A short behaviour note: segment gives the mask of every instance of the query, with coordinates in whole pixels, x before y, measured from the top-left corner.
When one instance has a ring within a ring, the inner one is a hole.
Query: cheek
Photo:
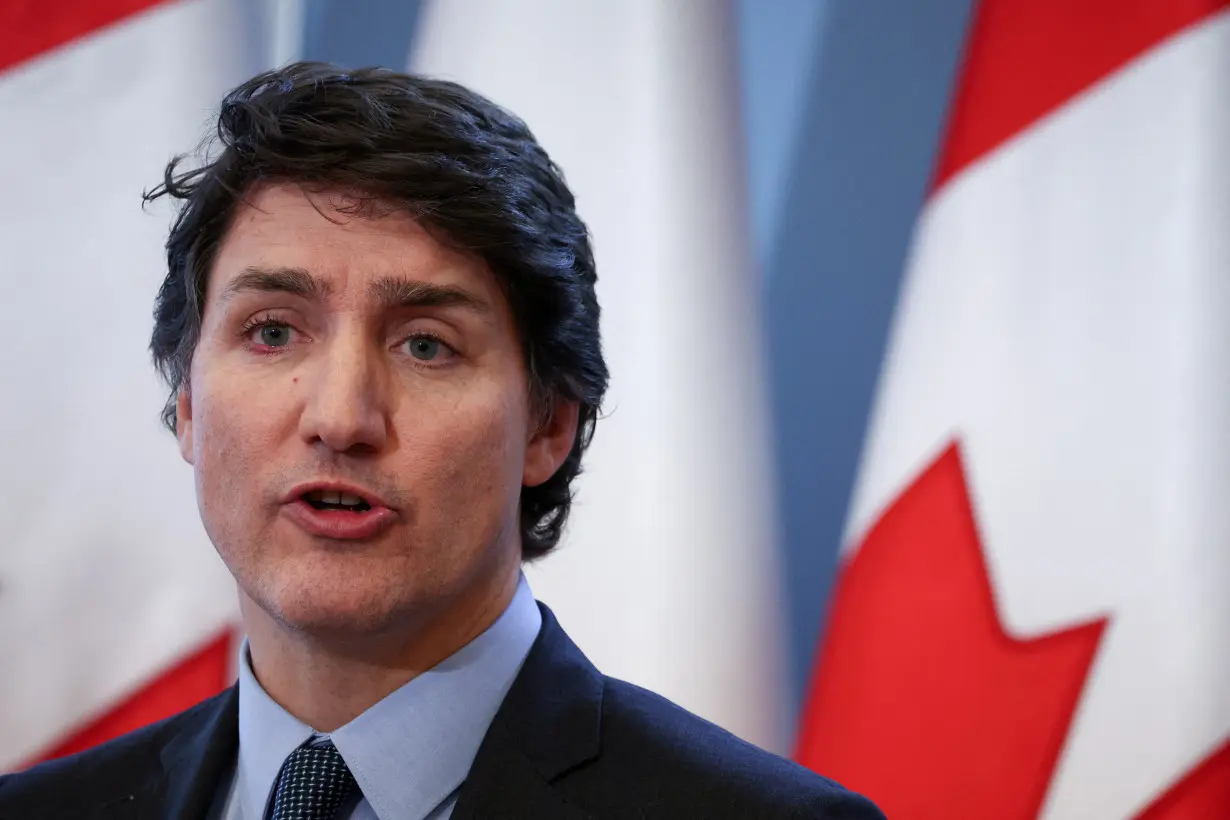
[[[445,516],[453,526],[467,521],[477,509],[484,509],[489,515],[507,513],[519,496],[525,444],[525,414],[523,409],[503,391],[490,391],[429,417],[406,418],[399,426],[404,432],[402,474],[408,478],[407,487],[413,492],[415,485],[429,489],[422,501],[429,506],[424,511],[433,517]]]
[[[254,499],[254,490],[251,486],[256,479],[260,465],[268,465],[277,440],[276,415],[271,407],[263,406],[260,391],[245,390],[231,378],[210,378],[194,382],[193,409],[193,441],[198,489],[202,494],[202,501],[215,501],[220,498],[232,498],[236,503]]]

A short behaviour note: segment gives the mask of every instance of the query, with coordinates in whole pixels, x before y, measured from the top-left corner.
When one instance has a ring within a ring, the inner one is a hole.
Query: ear
[[[186,384],[178,392],[176,399],[176,434],[179,445],[181,456],[188,464],[194,464],[194,454],[192,428],[192,407],[190,391]]]
[[[530,430],[526,450],[522,484],[529,487],[537,486],[547,481],[561,466],[571,450],[576,436],[579,417],[579,403],[559,398],[554,404],[547,419]]]

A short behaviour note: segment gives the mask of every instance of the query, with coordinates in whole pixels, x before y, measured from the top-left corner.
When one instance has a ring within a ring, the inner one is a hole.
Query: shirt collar
[[[423,817],[461,786],[491,722],[518,673],[541,627],[541,615],[523,575],[512,600],[498,620],[470,643],[432,669],[426,671],[329,735],[356,779],[366,800],[380,820]],[[238,796],[246,818],[262,818],[280,767],[290,753],[318,733],[285,711],[263,690],[251,671],[245,642],[239,666],[239,725]]]

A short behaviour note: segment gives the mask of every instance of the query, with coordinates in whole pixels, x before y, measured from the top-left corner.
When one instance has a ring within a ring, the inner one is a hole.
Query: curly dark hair
[[[220,107],[215,137],[204,144],[200,164],[185,170],[186,156],[175,157],[166,167],[162,183],[144,195],[147,203],[166,195],[182,203],[167,242],[168,272],[156,298],[151,349],[155,365],[172,390],[161,415],[166,427],[176,430],[176,394],[187,386],[191,362],[201,331],[207,276],[238,206],[257,184],[291,181],[308,189],[356,194],[356,208],[374,204],[406,210],[441,240],[479,255],[496,275],[510,304],[525,354],[531,400],[537,412],[545,414],[559,397],[579,403],[579,426],[570,453],[558,471],[541,486],[521,488],[520,525],[524,561],[542,557],[557,545],[572,502],[571,485],[592,436],[609,375],[601,351],[595,265],[588,233],[560,171],[519,118],[459,84],[376,68],[349,70],[323,63],[300,62],[258,75],[227,94]]]

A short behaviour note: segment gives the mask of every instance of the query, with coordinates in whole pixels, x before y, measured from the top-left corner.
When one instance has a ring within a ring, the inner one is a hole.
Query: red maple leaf
[[[1230,817],[1230,741],[1215,751],[1193,768],[1180,780],[1138,816],[1135,820],[1219,820]]]
[[[953,444],[905,491],[873,527],[840,578],[811,696],[803,716],[798,761],[872,798],[893,820],[951,820],[955,818],[1034,818],[1039,811],[1107,620],[1102,619],[1024,641],[1006,633],[997,614],[957,445]]]

